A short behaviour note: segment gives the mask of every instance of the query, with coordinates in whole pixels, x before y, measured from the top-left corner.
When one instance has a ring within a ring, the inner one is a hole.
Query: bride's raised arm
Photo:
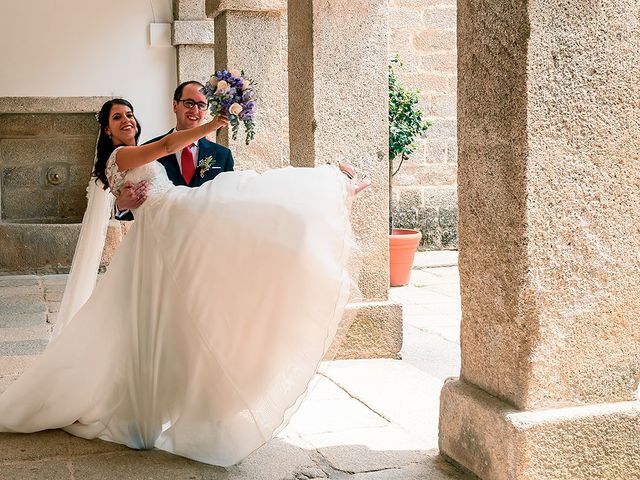
[[[225,126],[228,124],[228,118],[223,115],[218,115],[209,122],[200,126],[185,130],[176,131],[164,137],[159,141],[144,145],[138,146],[126,146],[117,151],[116,162],[120,171],[131,169],[149,163],[169,154],[174,153]]]

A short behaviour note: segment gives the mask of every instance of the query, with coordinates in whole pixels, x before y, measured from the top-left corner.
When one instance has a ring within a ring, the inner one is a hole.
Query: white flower
[[[207,84],[208,82],[211,86],[216,87],[219,81],[219,79],[214,75],[212,75],[208,81]]]
[[[244,91],[252,87],[249,81],[245,79],[243,83],[242,89],[240,90]]]
[[[217,85],[217,88],[216,93],[220,93],[226,91],[229,87],[229,83],[223,80],[220,80]]]
[[[242,112],[243,108],[240,104],[236,103],[233,103],[229,108],[229,113],[233,115],[238,115]]]
[[[242,75],[241,71],[236,69],[233,69],[229,71],[230,74],[236,77],[241,77]]]

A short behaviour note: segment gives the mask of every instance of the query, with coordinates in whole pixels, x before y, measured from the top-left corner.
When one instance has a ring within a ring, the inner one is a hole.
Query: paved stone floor
[[[58,430],[26,435],[0,433],[0,479],[123,479],[300,480],[323,479],[375,480],[460,479],[470,478],[444,461],[437,452],[437,428],[440,390],[444,379],[459,373],[459,333],[460,309],[456,252],[430,252],[418,254],[410,286],[391,289],[391,297],[404,305],[404,331],[403,360],[360,360],[325,362],[315,380],[315,386],[301,408],[281,434],[238,465],[227,469],[209,466],[159,451],[135,451],[107,442],[82,440]],[[0,391],[4,390],[46,346],[51,324],[55,319],[66,279],[65,275],[0,277]]]

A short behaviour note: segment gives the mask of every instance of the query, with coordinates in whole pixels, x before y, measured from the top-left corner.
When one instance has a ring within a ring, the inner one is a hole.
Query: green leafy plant
[[[388,66],[389,117],[389,227],[390,233],[392,228],[391,202],[392,194],[392,178],[399,170],[403,163],[416,148],[415,140],[426,132],[432,123],[424,118],[424,112],[418,108],[419,96],[419,90],[412,90],[405,87],[399,82],[393,69],[394,65],[403,66],[397,55]],[[398,158],[399,162],[394,171],[394,162]]]

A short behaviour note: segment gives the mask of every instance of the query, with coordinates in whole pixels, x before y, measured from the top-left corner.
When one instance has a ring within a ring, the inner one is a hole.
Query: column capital
[[[286,12],[287,4],[286,0],[207,0],[207,17],[214,18],[226,11],[241,11],[264,12]]]

